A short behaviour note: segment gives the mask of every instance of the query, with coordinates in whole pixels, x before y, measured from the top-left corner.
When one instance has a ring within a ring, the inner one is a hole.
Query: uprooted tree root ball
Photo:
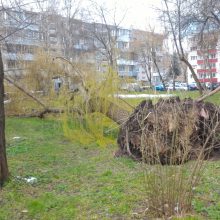
[[[119,151],[116,152],[116,156],[127,155],[137,160],[142,160],[147,163],[152,164],[160,163],[161,164],[180,164],[192,159],[201,158],[201,159],[214,157],[220,153],[220,109],[213,104],[205,102],[199,102],[189,99],[181,100],[177,97],[164,100],[159,100],[156,105],[149,100],[141,102],[130,116],[128,120],[123,124],[121,126],[118,137]]]

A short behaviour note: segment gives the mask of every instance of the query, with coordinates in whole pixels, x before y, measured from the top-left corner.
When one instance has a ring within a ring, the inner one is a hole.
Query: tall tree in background
[[[155,33],[153,29],[151,28],[150,27],[150,31],[146,31],[134,30],[133,33],[133,37],[132,35],[133,40],[131,44],[131,47],[134,52],[137,56],[137,60],[140,64],[144,72],[151,87],[153,87],[153,73],[157,73],[162,84],[163,84],[164,88],[166,88],[161,67],[165,67],[164,63],[162,63],[162,60],[166,62],[166,60],[164,56],[164,52],[163,43],[165,36],[162,34]]]
[[[199,33],[207,32],[209,30],[215,30],[219,29],[220,25],[220,1],[218,0],[192,0],[188,2],[191,2],[190,6],[191,6],[190,10],[188,10],[187,16],[186,16],[184,24],[188,27],[196,26],[198,34]]]
[[[103,58],[107,61],[109,66],[114,70],[117,71],[117,55],[118,57],[117,48],[117,42],[119,38],[120,33],[119,32],[119,28],[126,15],[126,9],[124,14],[119,18],[115,15],[117,15],[117,7],[116,7],[112,10],[109,9],[104,5],[99,4],[91,0],[92,4],[89,10],[91,16],[90,21],[94,22],[93,23],[93,27],[90,32],[91,36],[94,40],[94,46],[97,53],[102,57],[100,60]]]
[[[196,83],[199,90],[200,94],[202,94],[203,89],[201,84],[192,66],[188,60],[187,54],[184,50],[183,43],[188,33],[190,25],[192,25],[192,23],[188,23],[188,14],[190,14],[192,10],[192,6],[195,1],[175,0],[167,1],[169,0],[163,0],[163,1],[165,5],[165,9],[163,13],[165,20],[165,24],[167,24],[167,28],[170,33],[171,33],[174,43],[175,49],[177,53],[179,58],[189,69],[192,75],[192,76]]]
[[[174,91],[175,89],[175,83],[176,77],[180,75],[181,74],[181,70],[178,57],[177,53],[174,52],[172,56],[171,65],[169,70],[169,74],[172,78],[173,88]]]
[[[82,1],[80,0],[64,0],[64,6],[62,12],[62,16],[66,17],[65,18],[61,23],[60,27],[59,32],[61,35],[62,41],[62,45],[64,52],[64,56],[68,59],[72,59],[74,55],[74,45],[78,43],[79,40],[77,32],[81,32],[82,31],[82,27],[81,23],[83,22],[76,20],[82,13],[82,9],[81,5]],[[80,19],[82,18],[81,16]]]

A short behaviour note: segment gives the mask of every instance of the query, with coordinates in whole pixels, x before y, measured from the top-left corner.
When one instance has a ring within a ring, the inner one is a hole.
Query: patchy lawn
[[[146,199],[145,181],[143,169],[143,165],[127,158],[114,158],[114,152],[117,148],[116,144],[105,147],[99,147],[95,145],[81,146],[78,144],[68,141],[63,135],[62,128],[59,120],[45,119],[46,120],[34,119],[25,119],[7,118],[7,139],[8,159],[11,175],[11,179],[0,192],[0,220],[33,219],[124,219],[135,219],[135,214],[145,210],[144,202]],[[220,219],[220,161],[207,162],[207,167],[204,172],[205,176],[202,179],[202,183],[196,188],[197,196],[193,203],[196,212],[196,216],[202,215],[206,219]],[[37,182],[32,184],[28,183],[22,178],[37,177]],[[187,219],[203,219],[202,217],[184,218]]]

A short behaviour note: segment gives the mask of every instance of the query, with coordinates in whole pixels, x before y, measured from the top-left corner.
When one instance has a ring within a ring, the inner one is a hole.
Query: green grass
[[[116,144],[105,147],[100,147],[93,144],[86,146],[76,144],[67,140],[63,135],[62,128],[59,120],[45,119],[46,120],[34,119],[25,119],[7,118],[7,149],[9,166],[11,175],[11,179],[0,192],[0,220],[34,219],[134,219],[135,213],[142,213],[145,209],[146,194],[145,189],[145,179],[143,169],[143,165],[128,158],[114,158],[113,154],[117,149]],[[193,202],[195,210],[194,217],[188,217],[183,219],[204,219],[200,215],[207,219],[220,219],[220,162],[208,162],[202,179],[202,183],[196,188],[196,198]],[[31,184],[25,182],[22,178],[33,176],[37,178],[37,183]],[[12,139],[16,136],[22,137],[19,139]]]
[[[7,121],[7,139],[8,159],[11,175],[11,179],[0,192],[0,219],[101,219],[128,218],[132,215],[132,211],[136,209],[139,203],[144,197],[141,192],[142,190],[143,173],[140,164],[125,158],[114,158],[113,154],[117,146],[98,147],[93,145],[89,146],[79,146],[65,139],[62,133],[61,125],[58,121],[50,120],[28,119],[17,119],[9,118]],[[32,185],[22,181],[20,177],[29,177],[33,176],[37,178],[37,183]],[[22,139],[13,140],[13,136],[18,136]]]

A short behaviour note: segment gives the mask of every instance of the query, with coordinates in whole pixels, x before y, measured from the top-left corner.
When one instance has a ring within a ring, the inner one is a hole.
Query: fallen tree
[[[66,113],[70,117],[75,117],[82,118],[91,113],[95,112],[99,112],[114,120],[120,127],[118,138],[119,150],[115,156],[127,155],[136,160],[143,160],[148,163],[179,164],[191,159],[198,158],[206,158],[216,156],[219,152],[220,141],[218,136],[220,119],[219,107],[213,104],[202,102],[208,97],[219,91],[220,87],[206,95],[194,101],[190,99],[181,100],[178,98],[172,98],[164,100],[160,99],[158,103],[153,105],[151,100],[142,102],[131,114],[120,106],[111,96],[102,94],[110,94],[107,86],[115,85],[112,78],[98,82],[99,93],[97,93],[97,85],[94,81],[95,88],[91,87],[90,78],[85,81],[77,92],[71,94],[67,91],[64,96],[65,98],[65,103],[68,103],[68,108],[52,108],[47,106],[38,98],[28,92],[12,80],[5,78],[8,82],[12,84],[18,89],[31,98],[43,108],[42,110],[34,111],[29,114],[18,116],[38,117],[43,118],[46,113]],[[114,92],[110,90],[111,94]]]
[[[192,159],[199,158],[203,159],[213,157],[220,153],[220,139],[219,135],[220,127],[220,108],[211,103],[207,103],[200,101],[194,101],[191,99],[185,99],[181,101],[178,97],[165,100],[159,100],[157,104],[153,105],[151,100],[141,102],[130,116],[128,120],[120,127],[118,138],[119,151],[116,152],[116,156],[127,155],[137,160],[143,160],[148,163],[153,164],[157,163],[166,164],[180,164]]]

